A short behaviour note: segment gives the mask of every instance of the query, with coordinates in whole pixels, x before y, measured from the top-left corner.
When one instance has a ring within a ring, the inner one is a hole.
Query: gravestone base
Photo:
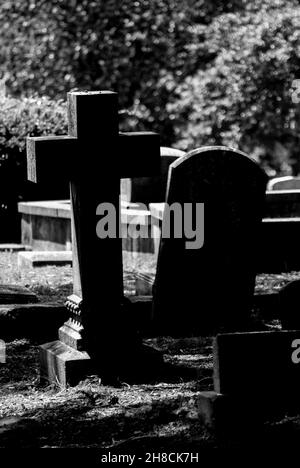
[[[300,349],[300,330],[280,330],[274,331],[239,333],[229,333],[217,335],[214,341],[213,349],[214,369],[214,390],[219,394],[225,395],[236,409],[233,413],[244,415],[245,420],[254,421],[255,423],[282,418],[286,415],[299,415],[300,411],[299,393],[300,389],[299,359]]]
[[[47,381],[50,383],[64,387],[68,385],[73,386],[86,378],[89,374],[93,373],[93,369],[92,362],[89,356],[86,352],[81,352],[74,349],[57,340],[40,346],[40,376],[42,381]]]
[[[199,418],[204,426],[208,429],[215,432],[217,428],[217,424],[220,418],[223,419],[222,414],[225,408],[224,395],[218,393],[213,391],[202,391],[197,397],[197,407]]]
[[[37,303],[38,299],[37,295],[25,287],[14,285],[2,284],[0,287],[0,305],[7,304],[28,304]]]
[[[229,398],[227,395],[221,394],[214,391],[202,391],[197,396],[197,410],[200,422],[206,430],[209,433],[221,443],[230,444],[247,439],[253,430],[253,426],[257,428],[258,422],[255,413],[251,413],[247,405],[242,405],[238,402]]]
[[[162,371],[164,367],[164,362],[162,353],[156,349],[146,345],[138,344],[132,347],[129,343],[126,351],[118,349],[113,354],[108,348],[105,363],[101,357],[91,359],[88,353],[84,351],[79,351],[67,345],[61,341],[57,340],[40,346],[40,378],[42,382],[46,382],[64,387],[76,385],[90,375],[98,375],[106,383],[116,382],[121,378],[127,378],[127,382],[134,382],[147,381]]]
[[[200,392],[197,396],[197,410],[200,422],[207,431],[222,443],[231,444],[257,439],[258,440],[266,422],[271,421],[275,419],[284,417],[285,411],[283,405],[279,408],[267,404],[269,395],[263,392],[260,394],[247,394],[241,390],[237,391],[236,395],[221,394],[215,391],[206,391]],[[298,413],[294,411],[294,415]]]

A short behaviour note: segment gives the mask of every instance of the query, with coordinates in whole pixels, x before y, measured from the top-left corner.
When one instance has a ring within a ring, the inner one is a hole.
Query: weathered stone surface
[[[26,245],[30,246],[32,250],[41,251],[48,251],[71,250],[71,230],[70,219],[66,218],[58,217],[57,218],[31,214],[23,214],[21,220],[21,230],[22,242]]]
[[[170,205],[176,202],[180,204],[191,203],[195,208],[195,203],[204,203],[204,245],[198,249],[186,249],[187,238],[161,238],[156,276],[153,292],[153,310],[154,320],[162,332],[170,333],[173,327],[185,334],[188,329],[201,334],[213,329],[243,330],[249,318],[249,309],[253,296],[257,264],[258,243],[261,225],[267,177],[256,162],[241,152],[222,147],[209,147],[193,151],[170,166],[168,190],[166,202]]]
[[[299,397],[300,387],[300,364],[298,360],[300,344],[300,331],[283,331],[225,334],[218,335],[214,342],[214,383],[215,391],[237,399],[243,396],[244,402],[248,399],[260,411],[274,415],[279,412],[288,410],[299,411],[300,407]]]
[[[18,205],[18,209],[19,213],[23,214],[48,217],[53,218],[64,218],[71,219],[70,200],[48,200],[46,201],[41,201],[19,202]]]
[[[139,272],[137,272],[135,276],[136,276],[136,295],[141,296],[148,296],[152,295],[152,289],[154,281],[154,275],[152,274],[147,274]]]
[[[67,385],[75,385],[85,378],[92,372],[92,363],[89,356],[86,352],[80,352],[66,345],[60,341],[54,341],[40,346],[40,360],[41,380],[57,384],[63,387]]]
[[[37,295],[28,289],[24,287],[15,285],[8,285],[2,284],[0,287],[0,305],[7,304],[23,304],[39,302],[38,301]]]
[[[70,200],[58,200],[56,201],[23,202],[18,204],[18,210],[21,214],[21,235],[22,243],[37,251],[44,250],[71,250],[71,230],[70,219],[71,217]]]
[[[34,251],[30,252],[20,252],[18,255],[18,268],[23,269],[37,267],[41,267],[51,265],[61,266],[68,265],[72,265],[72,251]]]
[[[65,200],[59,201],[24,202],[19,203],[19,211],[22,215],[21,222],[22,227],[21,231],[22,237],[22,242],[26,245],[26,249],[31,248],[35,251],[52,251],[71,250],[71,210],[70,201]],[[137,203],[129,203],[121,200],[121,229],[123,234],[122,243],[122,249],[129,252],[136,253],[140,252],[154,254],[154,242],[151,231],[151,215],[149,211],[144,209],[145,205]],[[136,229],[141,225],[141,229],[145,230],[146,236],[134,238],[128,235],[128,231],[132,225]]]

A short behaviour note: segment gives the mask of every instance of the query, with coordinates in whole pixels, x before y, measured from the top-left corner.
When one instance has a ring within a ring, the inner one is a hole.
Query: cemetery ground
[[[260,430],[253,430],[247,438],[234,442],[224,439],[218,440],[199,422],[197,414],[197,393],[213,389],[212,374],[212,337],[184,337],[180,338],[162,337],[144,339],[148,343],[154,345],[165,353],[165,360],[176,367],[177,371],[169,375],[160,375],[154,380],[144,383],[119,382],[115,385],[102,385],[98,376],[91,376],[73,388],[63,388],[42,385],[39,381],[38,345],[44,342],[44,337],[26,337],[10,338],[6,343],[7,363],[0,367],[0,448],[30,448],[47,447],[107,449],[121,453],[132,450],[155,451],[169,450],[184,451],[196,450],[201,453],[201,449],[248,444],[253,447],[261,445],[265,447],[274,445],[279,440],[281,445],[290,444],[297,439],[300,429],[300,416],[291,415],[279,420],[266,421]],[[19,271],[17,265],[17,253],[0,253],[0,283],[25,286],[35,293],[41,302],[58,302],[62,304],[72,290],[72,271],[70,267],[44,267]],[[300,279],[300,271],[287,274],[258,275],[255,291],[264,292],[278,289],[291,280]],[[129,296],[135,293],[134,270],[154,273],[155,266],[153,262],[137,261],[133,264],[131,259],[124,257],[125,292]],[[264,326],[271,329],[280,326],[276,320],[263,321]]]

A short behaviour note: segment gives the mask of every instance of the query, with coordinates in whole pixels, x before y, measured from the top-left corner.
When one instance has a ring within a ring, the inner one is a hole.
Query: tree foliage
[[[284,172],[292,168],[295,172],[299,172],[300,114],[294,84],[300,76],[300,9],[299,2],[293,1],[278,0],[274,1],[252,2],[239,12],[223,14],[214,18],[205,32],[205,42],[199,47],[208,49],[214,57],[204,68],[187,77],[177,90],[178,101],[174,104],[170,103],[168,107],[171,116],[174,120],[179,146],[184,148],[210,144],[222,144],[238,147],[255,156],[266,166],[278,172]]]
[[[174,135],[173,126],[166,113],[166,105],[170,102],[177,85],[187,76],[196,72],[199,66],[199,49],[193,46],[202,38],[203,32],[197,25],[205,26],[214,16],[224,10],[223,2],[218,0],[213,4],[208,0],[183,0],[179,3],[175,0],[80,0],[5,0],[0,5],[3,27],[0,33],[2,45],[0,55],[0,71],[7,77],[6,84],[10,92],[16,95],[37,93],[55,98],[64,98],[67,91],[74,88],[89,89],[113,89],[119,93],[120,107],[131,111],[124,124],[130,129],[134,127],[141,128],[153,128],[160,131],[163,143],[171,143]],[[201,54],[204,62],[209,60],[209,55],[203,47]],[[234,2],[229,2],[227,8],[234,8]]]
[[[113,89],[119,93],[120,108],[124,110],[121,123],[123,130],[146,129],[160,131],[163,144],[172,144],[186,149],[205,144],[229,144],[254,154],[277,171],[284,171],[292,164],[297,172],[296,156],[299,150],[296,103],[291,98],[291,89],[294,79],[299,77],[299,37],[300,11],[299,0],[235,0],[224,2],[220,0],[122,0],[3,0],[0,4],[1,31],[0,74],[10,93],[15,96],[37,94],[64,99],[69,89]]]
[[[17,208],[17,203],[22,200],[45,199],[44,187],[39,184],[32,184],[27,181],[26,153],[25,149],[27,136],[37,136],[51,134],[62,134],[67,132],[66,107],[64,102],[52,100],[46,97],[35,97],[18,99],[1,95],[0,100],[1,111],[0,116],[0,221],[1,227],[0,242],[20,242],[20,221]],[[47,198],[52,199],[55,194],[55,181],[50,181],[53,185],[51,191],[47,192]]]

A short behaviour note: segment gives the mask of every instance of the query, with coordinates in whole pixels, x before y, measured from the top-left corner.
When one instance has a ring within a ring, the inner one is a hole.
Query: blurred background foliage
[[[2,0],[0,4],[0,75],[2,86],[2,101],[10,98],[19,109],[0,117],[0,149],[8,145],[24,155],[24,134],[65,133],[65,122],[61,112],[65,107],[60,101],[70,89],[111,89],[118,92],[122,130],[151,130],[160,132],[163,145],[170,145],[187,150],[203,145],[223,144],[233,146],[252,154],[271,175],[296,173],[300,172],[299,153],[300,117],[297,99],[300,94],[293,86],[300,77],[300,0],[234,0],[226,2],[219,0],[91,0]]]
[[[49,181],[50,188],[27,181],[26,148],[26,137],[30,135],[34,136],[67,133],[66,105],[65,101],[51,99],[45,96],[22,97],[16,98],[6,95],[3,88],[0,97],[0,213],[0,242],[20,242],[20,231],[21,225],[17,207],[17,203],[23,200],[34,200],[64,198],[68,197],[68,189],[59,191],[54,180]]]

